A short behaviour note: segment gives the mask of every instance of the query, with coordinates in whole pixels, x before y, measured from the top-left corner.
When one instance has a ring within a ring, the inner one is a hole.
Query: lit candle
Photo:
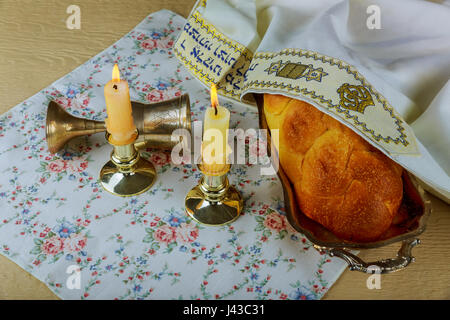
[[[104,93],[107,110],[107,117],[105,120],[107,131],[111,134],[110,141],[113,145],[124,145],[132,143],[136,137],[136,128],[134,124],[128,84],[126,80],[121,80],[118,66],[115,63],[112,74],[112,80],[107,83],[104,88]]]
[[[202,148],[203,166],[204,170],[213,173],[222,171],[226,165],[226,160],[229,149],[227,142],[230,117],[230,112],[225,108],[219,105],[216,86],[212,83],[211,90],[211,107],[206,110],[204,118],[203,143]]]

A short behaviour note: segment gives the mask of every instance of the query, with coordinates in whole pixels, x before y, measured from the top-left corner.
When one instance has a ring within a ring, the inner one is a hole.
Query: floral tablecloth
[[[111,149],[101,134],[74,140],[59,154],[49,154],[45,139],[45,121],[48,102],[54,99],[73,115],[100,120],[106,115],[102,86],[110,79],[113,64],[118,63],[122,76],[129,81],[131,99],[143,102],[154,102],[174,97],[186,92],[190,94],[193,120],[201,120],[205,109],[209,106],[209,92],[176,59],[171,49],[177,34],[184,25],[184,19],[169,11],[164,10],[149,16],[122,39],[69,74],[0,117],[0,252],[42,281],[62,299],[320,299],[346,267],[341,261],[318,253],[303,235],[295,232],[288,224],[284,214],[282,188],[276,176],[260,176],[258,165],[234,165],[229,180],[240,189],[245,200],[245,213],[230,226],[206,227],[191,221],[184,213],[184,198],[189,189],[196,184],[200,176],[194,165],[171,165],[169,153],[148,149],[142,154],[157,167],[158,180],[148,192],[132,198],[116,197],[104,191],[97,181],[100,168],[108,160]],[[221,98],[221,103],[231,110],[231,127],[257,128],[257,112],[255,108]],[[74,266],[80,268],[80,287],[70,285],[69,279],[73,274]],[[253,143],[248,150],[250,156],[258,152]]]

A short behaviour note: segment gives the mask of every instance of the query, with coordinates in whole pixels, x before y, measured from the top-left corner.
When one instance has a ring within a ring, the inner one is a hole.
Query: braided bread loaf
[[[303,213],[321,224],[340,238],[353,241],[364,242],[376,240],[389,228],[401,203],[403,194],[402,168],[396,164],[346,126],[305,102],[279,95],[264,94],[264,113],[270,129],[279,129],[279,143],[276,147],[279,153],[280,164],[294,186],[298,204]]]

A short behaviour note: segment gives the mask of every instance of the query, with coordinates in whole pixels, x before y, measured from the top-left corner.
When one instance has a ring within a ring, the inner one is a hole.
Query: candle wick
[[[218,111],[217,106],[215,105],[214,106],[214,111],[215,109],[214,113],[216,117],[218,113]]]
[[[114,84],[113,87],[116,91],[118,88],[116,84]]]

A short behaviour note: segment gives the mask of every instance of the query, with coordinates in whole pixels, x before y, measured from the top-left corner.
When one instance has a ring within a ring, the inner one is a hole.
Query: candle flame
[[[120,82],[120,72],[117,64],[115,64],[112,72],[112,81],[115,82]]]
[[[212,83],[211,88],[211,105],[213,108],[217,108],[218,104],[219,105],[217,93],[217,89],[214,83],[213,85]]]

